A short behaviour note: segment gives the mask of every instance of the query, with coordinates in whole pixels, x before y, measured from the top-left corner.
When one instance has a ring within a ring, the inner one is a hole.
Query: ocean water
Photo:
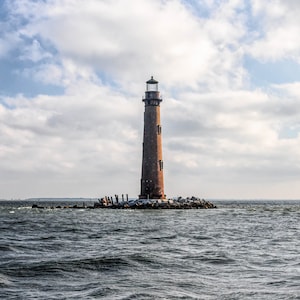
[[[0,299],[194,299],[300,299],[300,201],[213,201],[219,208],[208,210],[159,210],[61,209],[31,209],[31,202],[8,202],[0,201]]]

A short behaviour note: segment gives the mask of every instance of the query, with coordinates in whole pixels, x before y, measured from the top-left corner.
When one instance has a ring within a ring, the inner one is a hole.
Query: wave
[[[55,261],[55,260],[50,261],[28,262],[24,262],[16,264],[12,263],[2,264],[2,270],[6,275],[14,277],[29,277],[52,276],[56,276],[56,275],[70,272],[74,272],[86,270],[90,271],[95,270],[104,272],[111,271],[115,271],[119,269],[127,268],[131,266],[130,262],[128,260],[121,257],[95,257],[97,258],[76,259]]]
[[[13,285],[13,283],[10,277],[1,273],[0,274],[0,287],[9,286]]]

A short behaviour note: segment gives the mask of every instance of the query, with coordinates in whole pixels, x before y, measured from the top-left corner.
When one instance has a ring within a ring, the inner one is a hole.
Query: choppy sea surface
[[[300,201],[213,201],[219,208],[207,210],[121,210],[97,209],[31,209],[32,201],[0,201],[0,299],[206,299],[300,299]],[[64,200],[70,204],[73,200]]]

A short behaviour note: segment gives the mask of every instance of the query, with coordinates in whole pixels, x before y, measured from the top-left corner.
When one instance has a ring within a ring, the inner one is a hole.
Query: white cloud
[[[241,85],[245,74],[238,65],[239,58],[238,49],[231,51],[227,47],[236,46],[239,38],[243,35],[243,20],[237,17],[234,7],[239,5],[239,1],[232,2],[228,10],[225,4],[212,20],[206,21],[191,14],[180,1],[131,1],[129,6],[126,1],[102,2],[90,0],[84,5],[78,5],[78,2],[70,1],[49,2],[47,9],[40,10],[38,19],[23,28],[22,34],[28,37],[41,36],[43,40],[49,40],[58,50],[61,56],[75,61],[81,65],[91,65],[97,70],[107,73],[121,84],[129,83],[137,78],[143,78],[150,73],[156,74],[169,85],[191,86],[195,88],[199,83],[214,89],[218,87]],[[224,73],[233,80],[225,79]],[[21,12],[25,14],[22,5]],[[231,24],[234,18],[235,25]],[[33,9],[37,7],[36,2]]]
[[[300,45],[300,40],[298,30],[300,23],[299,19],[300,5],[298,1],[276,1],[276,0],[265,2],[257,0],[252,1],[253,14],[256,19],[260,21],[261,29],[260,27],[261,36],[256,40],[254,40],[248,52],[255,57],[264,61],[272,61],[280,59],[290,58],[293,59],[299,63]]]
[[[62,193],[70,193],[74,196],[81,190],[80,181],[87,181],[87,172],[94,186],[89,195],[97,197],[97,191],[102,190],[104,186],[110,184],[111,178],[114,174],[120,174],[119,185],[125,189],[124,182],[131,182],[124,180],[124,174],[136,171],[137,166],[132,164],[133,168],[127,165],[133,161],[138,149],[136,137],[137,135],[136,120],[129,121],[134,116],[139,116],[132,104],[118,94],[114,93],[103,87],[84,82],[78,82],[76,86],[70,88],[65,96],[38,96],[32,99],[26,99],[22,97],[11,99],[5,99],[6,105],[13,107],[15,109],[6,109],[3,105],[0,116],[3,125],[0,130],[3,162],[1,169],[2,176],[7,172],[14,175],[20,187],[24,188],[24,175],[34,178],[44,186],[45,181],[57,175],[57,182],[53,183],[54,191],[46,190],[53,196],[58,196]],[[60,180],[71,181],[74,185],[74,190],[70,191],[69,185],[61,188]],[[31,195],[38,196],[33,188]],[[18,191],[9,191],[13,194],[18,194]]]
[[[274,96],[268,95],[261,91],[252,92],[238,91],[232,91],[223,94],[191,95],[186,95],[184,104],[175,101],[168,104],[169,108],[165,127],[169,134],[166,140],[167,156],[172,174],[176,173],[183,174],[181,178],[195,192],[197,184],[193,186],[186,176],[197,178],[200,184],[210,190],[212,186],[223,186],[225,181],[232,189],[231,194],[238,198],[241,193],[239,184],[244,188],[248,184],[248,196],[256,197],[256,190],[252,190],[252,185],[259,187],[265,185],[265,189],[272,193],[270,185],[280,182],[287,187],[290,180],[296,181],[300,174],[300,159],[298,150],[300,139],[298,135],[291,139],[282,138],[279,134],[280,129],[289,122],[289,126],[299,126],[299,113],[295,109],[300,105],[286,93],[284,98],[278,98]],[[295,112],[293,117],[282,112],[282,108]],[[223,188],[220,192],[216,190],[215,195],[222,198]],[[177,183],[173,186],[178,194],[179,181],[175,179]],[[284,197],[285,190],[281,191],[276,197]]]
[[[20,57],[20,59],[25,60],[30,60],[34,62],[39,62],[39,61],[47,58],[51,58],[52,56],[51,54],[43,49],[40,44],[39,41],[35,40],[33,40],[31,45],[25,47],[24,51],[23,49],[23,53]]]

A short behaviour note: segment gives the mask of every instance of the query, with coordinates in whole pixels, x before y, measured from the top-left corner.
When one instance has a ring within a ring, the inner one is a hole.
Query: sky
[[[143,98],[147,80],[152,76],[159,81],[159,87],[163,100],[161,104],[165,190],[167,197],[194,196],[210,199],[300,199],[300,18],[300,1],[295,0],[86,0],[0,0],[0,199],[21,199],[33,197],[100,197],[105,195],[126,194],[133,198],[138,196],[140,189],[143,129]]]

